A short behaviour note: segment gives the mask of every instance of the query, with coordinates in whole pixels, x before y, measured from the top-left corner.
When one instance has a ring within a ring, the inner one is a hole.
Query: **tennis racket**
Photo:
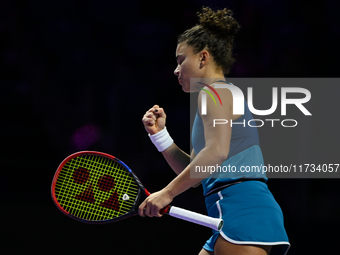
[[[81,222],[98,224],[114,222],[131,216],[138,215],[138,208],[141,196],[149,196],[150,194],[137,177],[127,165],[117,158],[108,154],[92,151],[83,151],[72,154],[62,161],[55,174],[52,183],[51,191],[53,200],[56,205],[63,213],[72,218]],[[223,220],[210,217],[173,206],[167,206],[161,210],[161,214],[167,214],[171,216],[211,228],[219,231],[223,225]]]

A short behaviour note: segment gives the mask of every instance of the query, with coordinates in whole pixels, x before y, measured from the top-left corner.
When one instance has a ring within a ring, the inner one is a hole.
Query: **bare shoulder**
[[[241,102],[245,101],[243,99],[243,94],[241,90],[239,88],[232,84],[220,83],[216,83],[218,84],[213,84],[214,88],[218,94],[219,94],[224,107],[227,107],[227,109],[230,109],[233,121],[234,120],[235,120],[242,116],[242,114],[238,114],[234,115],[233,113],[234,111],[233,106],[234,108],[234,100],[236,100],[242,98]],[[237,102],[240,103],[240,101]],[[240,105],[237,106],[240,107]]]
[[[233,96],[232,92],[224,87],[216,87],[217,84],[213,84],[211,85],[207,85],[201,89],[198,99],[198,104],[200,113],[202,117],[208,115],[214,115],[219,112],[223,115],[227,112],[231,114],[232,110],[233,100]]]

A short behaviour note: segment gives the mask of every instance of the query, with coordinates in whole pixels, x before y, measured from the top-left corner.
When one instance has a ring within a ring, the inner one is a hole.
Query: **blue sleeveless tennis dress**
[[[205,250],[213,252],[215,243],[219,234],[227,241],[235,244],[256,245],[273,245],[270,255],[281,255],[286,254],[290,246],[284,226],[283,215],[280,207],[267,187],[267,178],[261,171],[244,171],[248,165],[248,170],[253,166],[260,167],[264,165],[257,129],[248,125],[248,121],[253,118],[245,101],[245,114],[233,122],[229,153],[228,157],[220,167],[225,169],[233,167],[234,172],[226,172],[220,171],[213,174],[208,178],[202,181],[202,183],[207,211],[209,216],[217,218],[221,218],[225,221],[223,227],[220,232],[213,230],[213,234],[203,247]],[[192,131],[192,143],[196,155],[205,147],[204,129],[202,120],[197,110]]]

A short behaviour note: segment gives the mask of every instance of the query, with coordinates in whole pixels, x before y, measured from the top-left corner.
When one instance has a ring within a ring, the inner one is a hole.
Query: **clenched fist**
[[[155,134],[164,129],[166,120],[166,115],[162,107],[161,109],[158,105],[154,105],[153,107],[146,112],[142,119],[142,121],[147,132],[151,135]]]

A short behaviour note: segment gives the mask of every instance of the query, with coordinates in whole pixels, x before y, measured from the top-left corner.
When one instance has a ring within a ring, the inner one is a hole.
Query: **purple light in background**
[[[100,134],[99,128],[95,126],[90,124],[87,124],[83,126],[75,130],[75,131],[72,136],[71,140],[72,146],[73,146],[78,150],[83,150],[87,149],[97,142],[99,138]]]

